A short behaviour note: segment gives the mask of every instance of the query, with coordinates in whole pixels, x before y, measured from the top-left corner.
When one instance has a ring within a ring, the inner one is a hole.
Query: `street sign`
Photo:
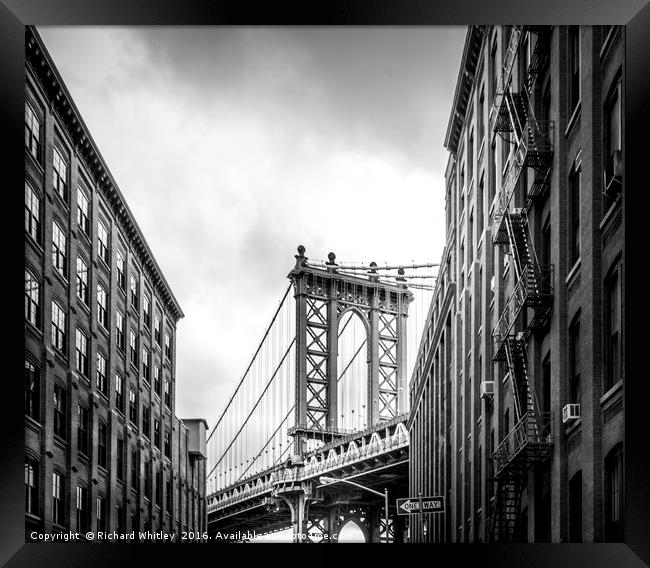
[[[399,515],[417,514],[420,513],[420,501],[422,504],[422,512],[427,513],[439,513],[445,511],[443,495],[438,497],[428,497],[402,498],[396,500],[397,510]]]

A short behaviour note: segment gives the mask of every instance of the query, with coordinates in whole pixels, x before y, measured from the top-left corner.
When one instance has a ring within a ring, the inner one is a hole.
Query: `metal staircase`
[[[492,222],[492,244],[501,247],[513,258],[515,285],[493,332],[494,346],[494,360],[506,362],[515,403],[515,424],[493,452],[494,476],[497,484],[496,498],[491,514],[490,537],[498,541],[512,541],[515,537],[522,493],[529,469],[536,463],[549,457],[552,446],[550,415],[539,411],[527,358],[527,342],[533,331],[544,326],[548,320],[553,302],[552,279],[552,267],[540,267],[535,251],[528,221],[527,211],[534,199],[544,194],[549,184],[552,158],[552,123],[541,124],[535,117],[529,95],[535,79],[546,64],[550,36],[545,26],[536,28],[515,28],[506,54],[501,87],[495,98],[491,120],[492,129],[513,145],[508,169],[499,192]],[[512,66],[516,57],[511,50],[527,30],[537,34],[534,52],[520,91],[511,90]],[[526,197],[526,206],[516,208],[511,205],[513,194],[523,168],[532,168],[534,172]],[[515,330],[518,319],[523,310],[526,314],[525,323]]]

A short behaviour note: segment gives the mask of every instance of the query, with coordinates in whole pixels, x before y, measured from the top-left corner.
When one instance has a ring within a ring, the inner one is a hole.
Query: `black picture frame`
[[[547,0],[543,2],[504,0],[495,5],[481,0],[456,0],[452,2],[417,0],[330,1],[316,6],[307,2],[266,3],[253,6],[247,2],[226,2],[211,0],[103,0],[4,0],[0,3],[1,73],[0,85],[3,132],[8,143],[3,153],[5,194],[11,198],[4,214],[7,249],[18,250],[18,191],[24,171],[21,143],[24,88],[24,25],[238,25],[412,25],[545,23],[552,24],[617,24],[626,25],[626,128],[627,144],[625,217],[626,295],[626,388],[625,392],[626,540],[624,544],[521,544],[460,546],[447,545],[443,550],[452,554],[455,564],[473,559],[497,566],[530,566],[581,567],[642,566],[650,562],[650,431],[646,409],[650,394],[642,342],[646,337],[648,301],[644,290],[646,261],[644,228],[642,199],[649,193],[645,174],[648,120],[648,79],[650,72],[650,6],[645,0],[593,1]],[[3,381],[3,440],[0,494],[2,525],[0,532],[0,562],[9,566],[97,566],[139,561],[153,562],[153,554],[172,562],[195,562],[207,552],[204,547],[156,549],[117,544],[100,548],[75,544],[25,544],[22,468],[24,449],[24,424],[19,405],[18,356],[20,345],[12,348],[20,335],[10,327],[4,353],[9,366]],[[7,303],[18,327],[20,316],[16,300]],[[8,278],[10,296],[17,292],[14,278]],[[212,564],[226,560],[209,554]],[[310,562],[303,551],[298,562]]]

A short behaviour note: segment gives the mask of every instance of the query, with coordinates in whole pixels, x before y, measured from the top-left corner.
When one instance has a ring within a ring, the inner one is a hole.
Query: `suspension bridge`
[[[332,252],[326,261],[308,259],[304,246],[299,247],[286,289],[248,365],[208,437],[208,526],[210,534],[265,534],[291,529],[294,542],[335,542],[343,526],[351,521],[361,530],[367,542],[396,542],[402,540],[404,528],[395,510],[395,499],[408,496],[408,458],[409,439],[406,423],[409,415],[407,359],[416,352],[435,277],[435,263],[384,265],[356,263],[338,264]]]

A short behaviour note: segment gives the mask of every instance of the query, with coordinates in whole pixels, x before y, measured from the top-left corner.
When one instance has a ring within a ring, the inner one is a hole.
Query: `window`
[[[123,481],[124,479],[124,439],[119,437],[118,436],[116,447],[117,460],[116,469],[116,476],[118,480]]]
[[[54,420],[54,434],[64,439],[66,435],[65,419],[66,401],[66,390],[60,385],[55,383],[54,390],[53,406]]]
[[[136,332],[131,328],[129,331],[130,360],[131,363],[137,367],[138,363],[137,355],[138,345]]]
[[[119,534],[124,533],[126,529],[125,524],[125,510],[123,504],[117,504],[116,507],[116,532]]]
[[[117,345],[123,352],[125,348],[125,328],[124,316],[120,310],[116,310],[116,335]]]
[[[27,269],[25,269],[25,319],[35,327],[40,328],[40,284],[34,275]]]
[[[165,430],[164,437],[164,454],[167,458],[171,458],[171,435],[169,430]]]
[[[143,317],[144,323],[147,328],[151,328],[151,300],[148,294],[145,293],[143,297]]]
[[[169,380],[166,378],[164,382],[164,402],[167,407],[171,407],[171,403],[170,388]]]
[[[473,260],[474,228],[474,221],[473,210],[470,214],[468,224],[468,245],[467,249],[468,259],[467,264],[468,262],[468,272],[470,267]]]
[[[88,456],[88,442],[89,438],[88,434],[89,422],[89,415],[88,408],[79,404],[77,406],[77,437],[78,451]]]
[[[102,394],[107,394],[107,360],[105,356],[102,352],[98,351],[97,354],[97,370],[96,374],[97,384],[97,388]]]
[[[40,120],[30,103],[26,101],[25,104],[25,147],[35,160],[39,161],[40,151]]]
[[[485,101],[484,88],[482,84],[478,101],[477,120],[478,135],[479,147],[483,140],[485,131],[484,126],[484,103]]]
[[[154,335],[156,343],[160,346],[161,346],[161,340],[162,328],[161,319],[159,314],[155,314],[157,315],[154,318]]]
[[[103,326],[104,329],[108,329],[109,324],[108,321],[108,301],[107,294],[106,290],[102,284],[98,284],[97,289],[97,296],[98,318],[99,323]]]
[[[86,335],[81,330],[77,329],[76,332],[75,351],[76,359],[76,370],[85,377],[88,377],[89,372],[88,357],[88,340]]]
[[[105,531],[106,527],[106,498],[98,496],[96,500],[96,531]]]
[[[620,78],[606,101],[604,112],[605,132],[605,150],[604,157],[606,161],[605,166],[605,184],[604,191],[605,201],[603,211],[606,213],[616,200],[621,193],[622,189],[621,168],[622,161],[620,153],[622,146],[622,121],[621,98],[621,82]]]
[[[129,390],[129,418],[131,422],[137,426],[137,414],[136,395],[135,391],[131,388]]]
[[[136,310],[138,309],[139,299],[139,284],[135,275],[131,274],[130,277],[130,296],[131,306]]]
[[[464,200],[465,178],[465,174],[464,165],[462,165],[460,170],[459,189],[460,195],[461,205],[459,209],[459,214],[460,212],[461,214],[464,209]]]
[[[109,236],[108,230],[106,226],[103,221],[99,220],[98,225],[98,255],[106,264],[110,266],[110,261]]]
[[[76,507],[77,529],[80,532],[86,532],[88,528],[87,523],[87,510],[88,492],[86,487],[79,485],[78,484],[76,494]]]
[[[104,468],[108,467],[107,466],[107,439],[108,431],[107,426],[104,422],[99,422],[98,427],[98,465]]]
[[[88,271],[88,266],[84,259],[78,256],[76,265],[77,281],[77,296],[85,305],[89,305]]]
[[[580,101],[580,47],[579,26],[569,26],[568,34],[569,56],[569,107],[571,114],[575,109]]]
[[[138,458],[139,458],[137,450],[131,450],[131,485],[133,489],[139,489],[139,475]]]
[[[578,471],[569,482],[569,542],[582,542],[582,502],[583,498],[582,493],[582,472]]]
[[[497,41],[495,36],[490,55],[490,70],[491,95],[493,98],[497,91],[498,79],[499,74],[497,66]]]
[[[477,238],[480,239],[483,233],[484,223],[484,173],[482,173],[480,179],[478,187],[477,198]]]
[[[572,170],[569,180],[569,213],[570,217],[569,228],[569,254],[570,264],[574,265],[580,257],[580,170],[579,167]]]
[[[550,413],[551,409],[551,367],[550,354],[545,357],[545,358],[542,364],[542,412],[546,413]]]
[[[468,141],[468,151],[467,149],[468,155],[467,160],[468,180],[470,184],[473,179],[474,154],[474,134],[472,129]]]
[[[150,438],[150,407],[146,405],[142,405],[142,429],[144,437]]]
[[[148,348],[143,347],[142,354],[142,371],[144,379],[149,383],[151,379],[151,354]]]
[[[81,231],[88,236],[90,235],[90,205],[88,196],[82,187],[78,185],[77,196],[77,223]]]
[[[581,403],[580,376],[580,323],[577,317],[571,325],[569,331],[569,348],[570,384],[570,403]]]
[[[62,474],[53,471],[52,510],[52,522],[59,525],[64,525],[64,498],[65,480]]]
[[[151,499],[151,465],[149,460],[145,458],[144,463],[144,495],[146,499]]]
[[[171,512],[173,505],[173,482],[170,475],[166,481],[166,507],[167,511]]]
[[[40,369],[30,361],[25,360],[25,414],[30,417],[40,422]]]
[[[29,457],[25,457],[25,511],[30,514],[39,516],[39,462],[33,458]]]
[[[165,356],[170,360],[172,359],[171,338],[170,332],[165,332],[164,343],[165,341]]]
[[[542,270],[546,270],[550,268],[551,262],[551,230],[550,217],[546,222],[542,230],[541,255],[541,265]]]
[[[161,378],[160,369],[159,365],[155,364],[154,365],[153,369],[154,383],[154,389],[155,393],[159,396],[161,395]]]
[[[159,467],[156,473],[156,482],[155,501],[156,505],[160,506],[162,505],[163,483],[163,473],[161,468]]]
[[[120,412],[124,412],[124,398],[123,391],[124,387],[123,380],[122,376],[118,373],[116,373],[115,378],[115,388],[116,394],[115,403],[117,408]]]
[[[53,225],[52,261],[54,267],[63,277],[67,279],[66,272],[67,274],[67,238],[61,226],[54,220]]]
[[[154,423],[154,438],[153,442],[155,447],[160,448],[161,439],[160,438],[160,431],[161,427],[160,420],[155,418]]]
[[[40,242],[41,221],[40,220],[40,198],[30,185],[25,180],[25,230],[36,242]]]
[[[622,344],[620,336],[621,326],[621,291],[619,274],[619,270],[615,269],[607,279],[605,283],[606,294],[605,299],[606,304],[605,321],[605,353],[606,361],[605,392],[621,380],[621,346]]]
[[[482,507],[483,490],[482,473],[482,447],[479,446],[478,451],[477,469],[476,474],[477,495],[477,499],[478,507]]]
[[[68,199],[68,187],[67,182],[68,168],[67,163],[62,156],[58,149],[54,146],[53,151],[53,189],[66,204]]]
[[[621,442],[609,453],[605,459],[605,542],[624,542],[624,527],[623,523],[624,515],[624,505],[623,446]]]
[[[116,256],[117,258],[116,265],[117,263],[117,283],[119,288],[123,290],[127,289],[126,288],[125,273],[125,260],[122,253],[119,249]]]
[[[496,174],[498,166],[496,147],[496,138],[491,145],[491,165],[489,175],[490,175],[489,184],[489,204],[491,209],[495,196],[497,187],[496,184]]]
[[[505,410],[504,421],[504,435],[502,440],[506,438],[510,432],[510,417],[509,408]]]

